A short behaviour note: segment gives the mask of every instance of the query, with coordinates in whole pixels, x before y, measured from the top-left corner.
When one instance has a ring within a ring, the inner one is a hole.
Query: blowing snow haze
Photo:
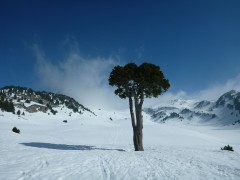
[[[56,92],[60,92],[66,94],[75,98],[80,102],[84,103],[88,106],[94,108],[123,108],[124,104],[116,98],[113,94],[113,89],[109,87],[108,82],[108,76],[113,66],[118,62],[112,58],[83,58],[80,54],[76,52],[72,52],[68,55],[66,59],[62,61],[55,65],[48,61],[47,60],[43,53],[40,52],[39,48],[35,45],[34,50],[37,56],[37,71],[43,86]],[[117,101],[119,103],[114,103]]]

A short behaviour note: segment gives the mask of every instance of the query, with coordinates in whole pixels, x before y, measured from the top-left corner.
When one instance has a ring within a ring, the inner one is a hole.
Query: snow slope
[[[149,116],[144,113],[144,152],[135,152],[132,143],[132,130],[128,111],[118,112],[109,112],[102,110],[95,110],[96,116],[86,113],[80,116],[67,116],[63,114],[56,116],[40,113],[26,114],[23,118],[7,113],[0,112],[0,179],[7,180],[41,179],[58,180],[65,179],[70,180],[85,179],[89,180],[94,179],[100,180],[113,179],[185,179],[240,179],[240,132],[239,128],[229,127],[224,128],[209,126],[177,125],[155,123],[151,121]],[[235,152],[225,151],[221,151],[220,148],[228,144],[234,147]],[[15,126],[21,130],[21,134],[12,133],[11,129]],[[68,120],[68,123],[63,123],[64,119]]]
[[[178,99],[169,101],[168,103],[159,105],[152,108],[145,108],[144,111],[150,115],[153,121],[161,123],[173,123],[188,124],[203,125],[203,124],[207,125],[232,126],[236,126],[240,127],[240,91],[230,90],[232,91],[227,92],[221,96],[215,101],[201,100],[203,101],[192,100],[188,100]]]

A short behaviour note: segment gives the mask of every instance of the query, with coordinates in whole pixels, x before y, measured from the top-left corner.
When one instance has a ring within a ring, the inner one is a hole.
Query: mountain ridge
[[[227,92],[220,96],[217,100],[213,101],[203,100],[199,101],[195,100],[186,100],[180,99],[170,100],[168,104],[149,108],[145,108],[142,110],[150,116],[152,121],[159,123],[179,122],[183,123],[192,124],[200,124],[198,123],[225,125],[240,125],[240,91],[232,90]],[[13,113],[19,116],[23,116],[27,113],[31,114],[39,112],[50,115],[55,115],[64,111],[66,116],[70,116],[73,114],[80,115],[86,112],[90,113],[90,117],[92,115],[96,116],[96,114],[92,111],[76,101],[75,99],[65,95],[61,94],[43,91],[35,91],[30,88],[23,87],[19,86],[7,86],[0,88],[0,110]]]
[[[2,111],[12,112],[12,113],[20,115],[19,111],[31,113],[41,112],[55,115],[59,112],[55,108],[62,110],[62,108],[66,108],[72,111],[70,112],[72,113],[79,113],[79,115],[83,114],[84,112],[85,111],[95,115],[95,113],[81,104],[76,101],[75,99],[68,96],[62,94],[58,94],[50,92],[42,91],[35,91],[30,88],[23,87],[19,86],[5,86],[1,88],[0,89],[0,109],[2,109]]]
[[[157,106],[154,108],[145,108],[143,111],[150,115],[152,120],[159,123],[174,122],[197,123],[217,124],[222,125],[235,125],[240,124],[240,92],[234,90],[230,90],[232,91],[227,92],[222,95],[215,101],[201,100],[202,101],[184,100],[177,99],[175,100],[171,100],[167,105],[161,106]]]

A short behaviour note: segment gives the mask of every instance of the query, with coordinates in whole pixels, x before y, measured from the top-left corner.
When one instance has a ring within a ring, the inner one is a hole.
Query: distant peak
[[[231,90],[223,94],[223,96],[226,95],[231,95],[229,94],[233,95],[231,94],[236,94],[236,90]]]

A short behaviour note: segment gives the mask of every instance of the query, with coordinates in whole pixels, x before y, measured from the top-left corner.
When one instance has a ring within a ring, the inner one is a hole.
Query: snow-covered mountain
[[[212,126],[155,123],[151,121],[150,116],[143,113],[144,118],[143,139],[145,152],[135,152],[133,147],[132,130],[129,110],[119,111],[107,111],[103,109],[94,110],[98,116],[78,105],[78,111],[69,108],[71,98],[66,98],[63,102],[56,94],[48,93],[39,94],[28,89],[18,90],[14,92],[17,88],[3,88],[0,93],[3,100],[1,106],[10,111],[14,107],[15,114],[0,110],[0,179],[14,179],[23,180],[50,179],[77,180],[81,179],[94,180],[118,179],[131,180],[174,179],[178,180],[207,179],[240,179],[239,161],[240,157],[240,129],[235,126],[216,127]],[[163,107],[165,113],[175,112],[184,118],[189,116],[179,113],[184,109],[197,112],[202,111],[208,112],[211,106],[213,114],[217,110],[236,111],[235,105],[231,110],[236,94],[232,92],[216,102],[201,102],[177,100],[171,101],[171,105]],[[228,144],[233,147],[234,152],[220,150]],[[27,109],[33,105],[37,105],[36,112]],[[20,134],[12,131],[13,127],[19,128]],[[184,119],[182,121],[193,121],[198,116],[194,114],[192,120]],[[40,110],[42,106],[49,109],[45,112]],[[49,105],[56,112],[54,116]],[[178,117],[173,119],[179,121]],[[46,96],[51,98],[41,98]],[[39,103],[39,99],[44,102]],[[67,119],[67,123],[62,121]],[[20,115],[17,114],[20,109]]]
[[[150,115],[153,121],[162,123],[169,122],[180,122],[196,124],[199,123],[203,123],[219,125],[233,125],[240,124],[240,92],[234,91],[236,90],[232,90],[220,96],[216,101],[211,101],[205,100],[201,101],[187,100],[181,100],[179,99],[170,101],[168,105],[155,107],[156,108],[147,108],[143,110]]]
[[[167,104],[163,106],[157,106],[153,108],[145,108],[144,112],[151,116],[151,119],[155,122],[164,123],[177,122],[191,124],[197,124],[201,123],[216,125],[240,125],[240,92],[232,90],[220,96],[216,101],[201,100],[203,101],[189,100],[184,100],[180,99],[172,100]],[[77,117],[85,113],[92,115],[96,115],[94,112],[80,104],[72,98],[65,95],[42,91],[35,91],[29,88],[14,86],[7,86],[0,89],[0,110],[9,112],[22,117],[31,116],[35,113],[43,113],[49,115],[70,117],[72,116]]]
[[[16,86],[7,86],[0,89],[0,110],[8,112],[15,114],[19,116],[24,116],[28,114],[37,113],[44,113],[50,115],[54,115],[65,114],[70,117],[72,114],[79,116],[85,112],[89,113],[94,115],[94,113],[89,109],[80,104],[72,98],[65,95],[52,93],[50,92],[45,92],[35,91],[29,88],[22,87]]]

